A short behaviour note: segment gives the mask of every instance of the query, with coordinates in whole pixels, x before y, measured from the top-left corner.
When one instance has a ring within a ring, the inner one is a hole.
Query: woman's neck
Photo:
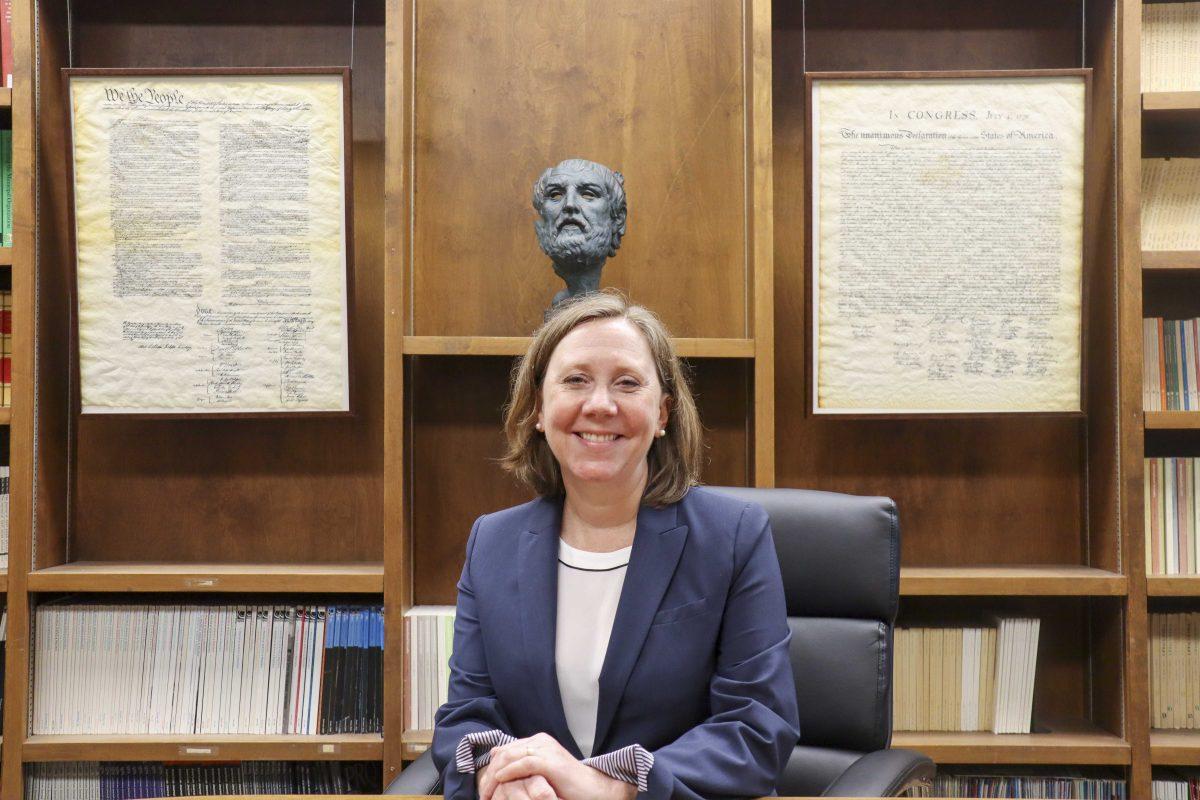
[[[593,552],[608,552],[630,546],[636,532],[637,517],[647,477],[643,474],[635,487],[593,486],[567,487],[563,510],[561,536],[567,544],[578,549]]]

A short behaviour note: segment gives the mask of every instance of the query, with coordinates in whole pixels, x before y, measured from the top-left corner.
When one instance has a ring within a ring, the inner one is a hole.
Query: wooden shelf
[[[383,568],[381,563],[345,564],[180,564],[168,563],[76,562],[32,572],[27,579],[30,591],[113,592],[278,592],[299,593],[374,594],[383,592]]]
[[[906,596],[1123,596],[1128,592],[1128,579],[1120,574],[1083,566],[1002,565],[970,567],[901,567],[900,594]]]
[[[524,355],[529,343],[529,337],[437,336],[404,336],[403,347],[405,355],[460,355],[483,356],[509,356]],[[754,339],[731,339],[675,338],[674,343],[680,357],[707,358],[752,358],[755,353]]]
[[[1161,112],[1178,113],[1194,113],[1200,120],[1200,92],[1143,92],[1142,97],[1142,107],[1143,113],[1157,113]]]
[[[22,748],[22,760],[26,762],[61,761],[122,761],[303,760],[381,760],[383,751],[383,740],[379,734],[330,735],[326,736],[280,735],[96,735],[38,735],[27,737]]]
[[[12,104],[12,88],[0,88],[0,108],[11,108]]]
[[[895,732],[892,738],[892,747],[917,750],[927,755],[939,764],[999,764],[1104,765],[1128,765],[1131,761],[1130,745],[1118,736],[1093,729],[1083,731],[1024,734],[996,734],[984,732]]]
[[[1194,411],[1146,411],[1144,415],[1144,429],[1149,430],[1200,430],[1200,412]]]
[[[0,266],[11,266],[13,262],[13,247],[0,247]]]
[[[1142,251],[1141,256],[1142,270],[1147,271],[1200,271],[1200,251]]]
[[[402,735],[402,759],[407,760],[414,760],[431,747],[433,730],[405,730]]]
[[[0,426],[9,426],[11,423],[11,407],[7,406],[0,406]]]
[[[1200,575],[1147,575],[1147,595],[1152,596],[1177,597],[1200,597]]]
[[[1157,765],[1170,765],[1193,766],[1200,764],[1200,731],[1188,730],[1151,730],[1151,763]]]

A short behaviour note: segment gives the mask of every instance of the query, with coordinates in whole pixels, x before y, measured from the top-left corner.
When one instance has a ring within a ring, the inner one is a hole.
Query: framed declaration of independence
[[[987,415],[999,413],[1081,414],[1085,171],[1090,69],[1020,72],[886,73],[810,73],[808,77],[808,270],[812,346],[809,353],[812,413],[834,415]]]
[[[121,70],[64,69],[69,114],[75,309],[72,325],[76,407],[85,415],[183,416],[346,415],[351,414],[350,321],[352,315],[349,69],[291,69]]]

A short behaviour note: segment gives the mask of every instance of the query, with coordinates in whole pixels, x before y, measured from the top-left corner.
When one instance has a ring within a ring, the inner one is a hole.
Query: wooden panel
[[[212,564],[76,562],[31,573],[28,580],[29,591],[94,592],[214,592],[363,593],[379,593],[383,591],[383,569],[381,564]]]
[[[1141,251],[1141,262],[1143,270],[1200,270],[1200,252],[1194,251]]]
[[[523,355],[528,348],[531,337],[479,337],[405,336],[403,342],[405,355]],[[677,354],[681,357],[751,358],[755,356],[756,341],[751,339],[716,339],[674,338],[673,343]]]
[[[380,560],[382,551],[382,383],[383,171],[382,155],[383,51],[382,0],[365,0],[353,6],[281,0],[230,7],[197,1],[166,5],[146,0],[74,3],[74,66],[113,67],[325,65],[346,63],[354,46],[353,105],[354,141],[355,339],[351,360],[357,391],[356,418],[339,420],[273,420],[157,421],[91,418],[78,420],[71,557],[80,560],[259,561],[299,562]],[[56,370],[66,365],[61,336],[44,336]],[[60,255],[45,272],[65,273],[68,261]],[[46,223],[46,238],[58,240],[64,229]],[[51,188],[59,203],[66,202],[65,186],[58,182]],[[66,278],[57,273],[43,288],[50,292]],[[50,315],[56,326],[67,317]],[[352,31],[351,8],[358,14]]]
[[[1147,593],[1151,596],[1187,597],[1200,597],[1200,575],[1150,575],[1147,579]]]
[[[1090,765],[1124,765],[1130,763],[1130,747],[1121,738],[1110,734],[1089,731],[1077,733],[1015,734],[998,735],[986,733],[937,733],[896,732],[892,739],[892,747],[916,750],[930,756],[937,764]]]
[[[479,3],[468,0],[417,2],[415,151],[412,334],[518,336],[535,329],[560,282],[536,244],[530,200],[532,183],[545,168],[569,157],[585,157],[623,172],[629,203],[628,231],[618,254],[605,266],[602,285],[619,287],[660,314],[676,336],[734,338],[747,336],[745,113],[742,4],[711,0],[682,3],[646,3],[635,0],[557,5],[551,13],[540,2]]]
[[[1163,430],[1167,431],[1200,430],[1200,412],[1194,411],[1149,411],[1145,413],[1144,426],[1146,430]]]
[[[1200,763],[1200,731],[1176,730],[1155,730],[1150,733],[1152,764],[1159,765],[1194,766]]]
[[[901,567],[900,594],[911,596],[1093,596],[1121,596],[1126,593],[1127,583],[1125,576],[1086,566],[995,566],[991,567]]]
[[[1088,564],[1083,502],[1085,433],[1082,423],[1067,419],[887,420],[816,419],[806,413],[805,351],[808,346],[802,214],[804,209],[803,78],[806,60],[808,70],[1052,68],[1079,67],[1081,6],[1076,2],[985,2],[921,0],[897,4],[874,0],[849,4],[828,0],[811,0],[804,19],[802,3],[776,6],[774,44],[776,369],[777,485],[895,497],[900,511],[904,564],[920,566],[1003,564]]]
[[[210,735],[116,736],[99,735],[40,735],[27,737],[22,745],[23,761],[28,762],[71,761],[114,761],[317,760],[375,760],[381,758],[383,741],[379,734],[313,735]]]
[[[412,406],[412,516],[414,601],[418,604],[453,604],[469,530],[477,516],[523,502],[533,497],[501,472],[494,460],[503,454],[502,407],[507,397],[511,359],[484,357],[413,357],[411,381],[414,395]],[[749,361],[717,359],[691,362],[694,388],[708,446],[704,482],[715,485],[748,485],[748,429]]]

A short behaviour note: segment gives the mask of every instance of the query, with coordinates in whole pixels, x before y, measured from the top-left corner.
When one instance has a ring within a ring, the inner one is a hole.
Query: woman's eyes
[[[616,386],[624,390],[632,390],[641,388],[641,382],[633,378],[626,377],[616,380]],[[577,386],[586,384],[590,382],[586,376],[580,375],[570,375],[565,378],[563,382],[568,385]]]

